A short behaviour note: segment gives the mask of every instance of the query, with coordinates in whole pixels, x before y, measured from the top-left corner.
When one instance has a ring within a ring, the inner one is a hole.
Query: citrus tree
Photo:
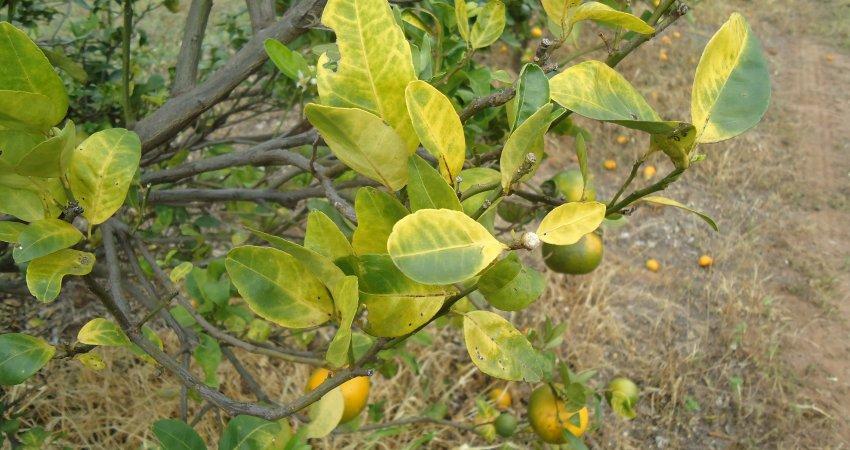
[[[437,415],[348,427],[373,430],[385,425],[424,422],[470,430],[489,440],[507,438],[529,425],[541,442],[584,448],[582,437],[593,420],[602,420],[603,399],[622,418],[634,418],[639,388],[623,377],[595,390],[594,371],[580,371],[559,359],[564,327],[550,322],[520,332],[503,313],[532,308],[545,289],[545,277],[525,261],[539,247],[549,269],[566,274],[589,274],[602,262],[604,240],[599,226],[647,203],[690,210],[716,229],[711,218],[659,193],[706,157],[701,146],[733,138],[757,124],[767,109],[770,92],[767,68],[759,42],[742,16],[734,14],[709,41],[695,70],[689,117],[669,118],[659,114],[615,67],[622,60],[688,12],[685,2],[673,0],[651,2],[556,0],[511,3],[463,1],[303,0],[296,2],[247,1],[250,31],[228,21],[229,57],[214,51],[208,64],[202,58],[211,0],[191,1],[170,84],[149,76],[138,24],[159,2],[80,2],[109,21],[101,49],[122,55],[116,66],[89,67],[66,54],[84,57],[87,47],[53,43],[36,21],[0,22],[0,235],[5,291],[27,290],[36,301],[50,303],[79,279],[109,314],[89,320],[71,343],[18,333],[0,334],[0,385],[24,383],[52,360],[73,358],[94,371],[104,367],[98,347],[121,347],[176,377],[183,384],[181,417],[160,419],[152,427],[163,448],[207,448],[188,423],[188,400],[203,401],[232,417],[219,439],[219,448],[297,448],[361,416],[377,373],[393,374],[406,341],[420,338],[435,321],[454,325],[474,365],[489,377],[532,385],[528,414],[518,417],[503,411],[512,403],[509,390],[479,401],[476,424],[457,424]],[[571,119],[578,116],[647,133],[649,144],[612,198],[599,199],[591,178],[592,136]],[[304,390],[282,405],[271,401],[231,348],[316,367]],[[546,158],[546,135],[571,135],[578,166],[544,181],[535,173]],[[227,359],[256,394],[256,402],[230,398],[219,389],[218,366]],[[653,158],[669,158],[673,170],[642,188],[630,188],[640,169]],[[90,39],[96,28],[69,9],[65,13],[79,39]],[[237,125],[271,116],[263,134],[239,135]],[[13,417],[5,416],[3,428],[12,442],[21,442]],[[27,17],[31,4],[10,2],[9,17]],[[180,348],[166,350],[161,333],[174,333]],[[93,89],[114,94],[93,104]],[[602,39],[582,47],[595,32]],[[505,71],[494,61],[509,58]]]

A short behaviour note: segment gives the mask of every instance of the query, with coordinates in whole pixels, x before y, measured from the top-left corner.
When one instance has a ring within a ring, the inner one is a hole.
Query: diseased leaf
[[[326,358],[331,367],[336,368],[343,367],[349,363],[349,351],[351,343],[352,325],[359,303],[358,277],[354,276],[347,276],[338,283],[332,291],[332,295],[336,312],[339,320],[339,326],[334,336],[327,349]]]
[[[353,248],[345,236],[339,229],[335,223],[326,215],[320,211],[314,210],[308,214],[306,229],[304,240],[304,247],[317,253],[333,261],[349,256],[354,254]]]
[[[689,166],[692,151],[696,145],[697,132],[692,124],[682,122],[672,132],[661,134],[651,134],[650,147],[652,151],[661,150],[666,154],[677,168],[685,169]]]
[[[666,206],[671,206],[685,210],[694,213],[710,225],[713,230],[718,231],[720,230],[714,220],[706,214],[700,211],[691,208],[679,202],[662,196],[645,196],[638,201]]]
[[[571,25],[582,20],[591,20],[613,26],[616,26],[643,34],[651,34],[655,32],[654,28],[639,18],[631,14],[616,10],[600,2],[591,1],[579,5],[570,12],[569,19]]]
[[[305,328],[322,324],[331,318],[333,307],[331,299],[325,286],[297,260],[285,252],[270,248],[250,246],[236,247],[229,252],[225,262],[227,271],[233,283],[252,311],[264,318],[281,326],[289,328]]]
[[[329,435],[339,423],[342,417],[344,410],[344,398],[341,391],[341,387],[337,387],[327,393],[318,401],[310,406],[309,412],[310,422],[305,425],[306,429],[306,437],[311,438],[320,438]]]
[[[70,224],[58,219],[43,219],[30,223],[18,236],[18,244],[13,251],[14,261],[20,264],[72,246],[81,240],[84,236]]]
[[[426,284],[445,285],[466,280],[476,275],[494,260],[507,247],[492,236],[483,226],[461,212],[444,209],[422,209],[408,216],[396,223],[386,245],[394,263],[405,275],[418,282]]]
[[[517,311],[525,308],[539,298],[546,286],[545,279],[541,273],[521,263],[516,253],[512,252],[505,258],[497,262],[483,273],[478,284],[480,292],[491,305],[501,310],[508,311]]]
[[[76,142],[75,125],[70,119],[61,130],[54,128],[54,135],[24,152],[18,154],[14,169],[19,174],[26,176],[49,178],[59,178],[63,173],[62,167],[66,167],[61,162],[70,158],[70,154]]]
[[[402,138],[376,115],[359,109],[324,106],[311,103],[306,106],[304,112],[310,123],[314,125],[335,155],[344,163],[357,172],[386,186],[394,191],[401,189],[408,182],[407,159],[410,153],[406,148]]]
[[[579,0],[542,0],[542,5],[548,17],[562,32],[569,27],[567,19],[569,12],[582,2]]]
[[[386,243],[395,223],[410,212],[392,195],[371,187],[365,187],[358,190],[354,205],[358,221],[358,225],[353,234],[352,245],[357,255],[372,254],[387,254]]]
[[[153,431],[164,450],[207,450],[206,444],[194,429],[183,421],[172,419],[164,419],[156,421],[153,425]]]
[[[19,240],[19,236],[22,231],[26,229],[27,225],[22,223],[17,222],[5,221],[0,221],[0,242],[17,243]]]
[[[330,260],[314,251],[305,248],[299,245],[282,238],[254,229],[248,228],[252,233],[269,243],[275,248],[283,251],[292,256],[299,262],[305,266],[313,275],[323,282],[328,290],[332,289],[335,284],[345,276],[345,273]]]
[[[0,385],[9,386],[20,384],[32,376],[45,365],[54,356],[55,348],[40,338],[20,333],[0,334]]]
[[[455,0],[454,5],[455,17],[459,34],[467,43],[470,41],[469,34],[470,35],[468,14],[465,0]]]
[[[538,227],[537,234],[543,242],[556,245],[570,245],[576,243],[585,235],[597,229],[604,219],[606,210],[605,204],[593,201],[573,202],[563,204],[555,208],[545,216]]]
[[[26,269],[26,281],[30,293],[42,302],[50,302],[56,299],[60,291],[64,276],[69,275],[81,276],[90,273],[95,262],[95,255],[87,252],[83,252],[71,249],[63,249],[32,260]]]
[[[485,374],[501,379],[513,381],[536,382],[541,380],[548,371],[547,362],[531,345],[524,335],[515,329],[513,325],[502,317],[492,312],[479,310],[465,313],[463,321],[464,340],[471,359],[476,366]]]
[[[506,12],[504,3],[500,0],[489,0],[478,12],[476,20],[472,27],[469,40],[473,49],[478,49],[486,47],[498,40],[504,30],[506,21]]]
[[[544,148],[543,137],[553,119],[550,114],[552,110],[552,103],[546,103],[513,131],[506,141],[500,157],[500,166],[502,186],[505,191],[509,190],[512,184],[530,179],[542,161]],[[534,161],[530,166],[530,170],[520,177],[518,172],[526,163],[529,154],[533,154]]]
[[[322,23],[335,31],[340,57],[335,71],[328,67],[330,59],[327,54],[320,55],[317,65],[317,79],[319,96],[323,105],[345,108],[359,108],[383,119],[397,134],[407,155],[411,154],[418,144],[404,99],[404,91],[407,85],[416,78],[409,45],[387,2],[383,0],[329,0],[322,14]]]
[[[92,345],[107,346],[116,346],[120,347],[129,346],[131,343],[122,330],[113,322],[104,318],[95,318],[86,323],[78,332],[77,339],[80,343]]]
[[[698,142],[705,143],[717,142],[734,137],[756,125],[761,119],[768,108],[771,92],[768,67],[763,55],[761,45],[758,39],[752,32],[746,20],[739,13],[734,13],[730,18],[715,34],[706,46],[696,70],[692,93],[691,111],[692,121],[698,132]]]
[[[458,115],[448,98],[438,90],[424,81],[413,81],[406,87],[406,100],[416,133],[424,148],[437,159],[440,172],[449,184],[454,185],[455,179],[462,170],[466,155],[465,137],[462,124]]]
[[[462,206],[454,190],[437,171],[418,155],[412,155],[408,163],[409,177],[407,192],[412,212],[423,209],[438,209],[442,208],[462,211]]]

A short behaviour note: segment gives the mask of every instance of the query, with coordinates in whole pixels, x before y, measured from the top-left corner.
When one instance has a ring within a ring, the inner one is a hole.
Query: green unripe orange
[[[560,196],[564,198],[566,202],[572,202],[581,201],[582,197],[583,183],[583,179],[580,170],[576,169],[570,169],[558,173],[550,179],[543,183],[542,188],[547,195],[554,196]],[[596,193],[591,180],[588,180],[586,191],[586,200],[591,201],[595,200]]]
[[[639,387],[631,380],[624,377],[619,377],[610,381],[605,392],[605,396],[610,405],[612,399],[615,395],[620,396],[628,401],[630,405],[634,405],[637,403],[639,394]]]
[[[509,413],[501,413],[494,422],[494,424],[497,434],[502,437],[511,437],[515,432],[517,428],[518,423],[517,418],[513,415]]]
[[[583,236],[577,243],[570,245],[562,246],[544,243],[542,247],[542,253],[544,261],[549,268],[556,272],[575,275],[586,274],[594,270],[601,262],[603,255],[603,244],[601,236],[593,232]]]

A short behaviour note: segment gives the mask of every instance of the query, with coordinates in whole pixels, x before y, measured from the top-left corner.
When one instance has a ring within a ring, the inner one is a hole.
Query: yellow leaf
[[[466,150],[463,128],[459,117],[449,99],[438,90],[426,82],[417,80],[412,82],[407,86],[406,93],[407,106],[411,116],[417,136],[426,150],[438,159],[440,172],[449,183],[454,185],[455,179],[462,169],[465,160]]]
[[[582,237],[598,228],[605,216],[606,207],[603,203],[594,202],[572,202],[563,204],[555,208],[546,215],[539,225],[537,233],[542,242],[557,245],[570,245],[579,241]]]

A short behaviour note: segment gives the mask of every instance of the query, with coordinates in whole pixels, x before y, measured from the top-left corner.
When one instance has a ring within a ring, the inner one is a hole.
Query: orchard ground
[[[743,12],[762,41],[771,67],[773,95],[770,109],[761,125],[733,141],[700,148],[709,157],[664,194],[711,214],[722,230],[715,234],[699,219],[677,210],[638,209],[621,228],[606,227],[603,265],[589,276],[567,277],[548,272],[549,287],[543,298],[515,317],[520,326],[534,326],[549,318],[569,324],[561,353],[578,369],[598,369],[600,382],[622,375],[634,379],[642,390],[637,419],[625,423],[606,410],[605,420],[586,436],[593,448],[846,448],[850,435],[850,225],[850,130],[844,122],[850,113],[850,6],[846,1],[733,0],[696,3],[692,12],[694,23],[684,20],[662,33],[671,40],[653,39],[617,68],[669,118],[687,117],[693,71],[705,42],[733,10]],[[98,373],[85,370],[77,362],[55,361],[32,383],[9,390],[9,397],[27,397],[25,423],[65,433],[59,442],[74,448],[138,448],[145,440],[152,442],[151,422],[177,415],[179,386],[175,379],[121,351],[103,350],[109,368]],[[384,410],[384,421],[423,413],[431,404],[446,403],[450,418],[463,423],[473,420],[475,396],[506,384],[484,376],[470,362],[457,329],[429,328],[434,343],[428,350],[417,343],[407,347],[419,360],[416,368],[404,364],[393,378],[374,377],[370,402]],[[594,133],[589,148],[599,199],[609,198],[649,139],[622,128],[576,119]],[[45,319],[39,335],[71,337],[95,313],[91,302],[69,290],[47,308],[28,298],[5,300],[2,328],[20,329],[33,316]],[[318,448],[403,448],[433,434],[429,449],[487,444],[480,436],[458,429],[423,424],[379,433],[336,434],[316,444]],[[260,356],[239,353],[273,399],[284,401],[303,390],[310,368],[293,368]],[[546,145],[551,156],[539,177],[573,165],[572,138],[550,136]],[[223,388],[229,395],[252,399],[249,388],[239,385],[226,362],[222,367]],[[196,427],[212,445],[222,425],[222,417],[210,412]],[[531,386],[511,383],[515,412],[522,418]],[[531,447],[535,437],[526,431],[504,442],[518,448]],[[715,258],[711,269],[700,268],[696,260],[704,253]],[[661,270],[652,274],[643,264],[649,258],[660,260]],[[651,161],[662,175],[670,166],[657,156]],[[614,173],[601,169],[603,159],[619,162]],[[543,269],[538,253],[528,260]],[[626,144],[616,143],[620,134],[630,138]],[[193,401],[190,414],[202,407]]]

